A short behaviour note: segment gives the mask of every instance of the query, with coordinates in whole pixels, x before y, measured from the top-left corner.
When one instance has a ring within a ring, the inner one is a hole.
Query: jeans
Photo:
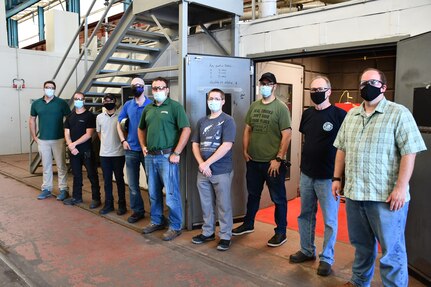
[[[79,200],[82,200],[82,188],[83,184],[82,169],[82,165],[84,165],[87,171],[87,176],[91,183],[92,197],[93,200],[100,200],[100,189],[95,157],[94,151],[88,150],[90,151],[80,152],[76,155],[70,154],[70,161],[72,169],[73,179],[73,190],[72,197]]]
[[[144,208],[144,204],[141,193],[140,188],[139,182],[140,174],[140,164],[145,169],[144,155],[143,155],[142,151],[125,150],[126,170],[130,195],[130,206],[133,212],[138,213],[143,213],[145,212]]]
[[[246,178],[248,194],[247,207],[247,211],[244,220],[244,225],[248,227],[254,227],[254,220],[259,207],[263,186],[266,181],[272,202],[275,204],[275,210],[274,214],[276,226],[275,233],[285,234],[287,225],[287,204],[285,184],[286,166],[282,163],[279,169],[279,173],[276,177],[268,175],[268,171],[270,164],[269,162],[256,162],[251,160],[246,163],[247,169]]]
[[[162,190],[165,186],[166,198],[166,204],[169,209],[169,227],[174,230],[181,230],[182,226],[182,203],[179,185],[179,165],[170,163],[169,160],[169,154],[163,155],[147,155],[145,158],[145,163],[148,181],[148,186],[151,205],[151,223],[156,224],[164,224],[163,207],[163,194]]]
[[[233,174],[233,172],[205,177],[202,173],[198,172],[197,177],[197,185],[199,193],[203,216],[204,223],[202,227],[202,234],[206,236],[212,235],[215,231],[216,224],[215,205],[217,206],[218,219],[220,227],[219,235],[220,239],[230,240],[232,235],[232,227],[233,223],[231,197],[231,185]]]
[[[60,190],[68,190],[67,181],[67,169],[65,159],[65,153],[66,149],[64,139],[52,140],[38,140],[38,149],[40,156],[42,160],[43,172],[43,182],[41,188],[42,190],[46,190],[53,191],[53,168],[52,170],[53,156],[54,156],[58,172],[58,185]]]
[[[125,187],[124,176],[123,171],[125,163],[125,156],[107,157],[101,156],[100,158],[104,181],[105,199],[105,205],[113,205],[113,183],[112,185],[113,177],[113,172],[115,176],[118,194],[118,203],[119,205],[123,204],[125,206],[126,202],[125,197]]]
[[[377,254],[377,241],[379,242],[382,250],[382,256],[380,260],[380,275],[384,286],[403,287],[408,287],[408,275],[407,258],[405,242],[405,228],[408,209],[408,201],[399,211],[389,211],[390,204],[383,202],[361,201],[356,201],[346,198],[346,209],[347,215],[349,236],[351,244],[355,247],[355,257],[352,268],[352,276],[351,281],[357,286],[370,286],[374,271],[374,265]]]
[[[310,257],[315,255],[316,247],[314,243],[315,238],[316,216],[318,206],[317,201],[319,201],[325,226],[324,235],[323,250],[319,255],[320,261],[324,261],[331,265],[334,263],[334,247],[336,239],[338,224],[338,216],[339,200],[335,200],[332,194],[332,183],[331,179],[314,179],[301,172],[300,182],[301,202],[301,212],[298,218],[298,222],[300,238],[301,250],[302,253]]]

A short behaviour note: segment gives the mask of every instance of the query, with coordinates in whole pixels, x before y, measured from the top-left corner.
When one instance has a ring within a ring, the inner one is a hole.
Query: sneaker
[[[106,205],[106,203],[103,208],[100,211],[99,209],[99,214],[104,215],[109,213],[113,211],[114,211],[114,209],[113,205],[108,205],[110,204]]]
[[[133,214],[126,220],[130,223],[134,223],[145,217],[145,213],[143,212],[133,212]]]
[[[150,224],[143,228],[142,234],[148,234],[158,230],[163,230],[165,228],[165,224],[158,224],[150,223]]]
[[[51,197],[52,195],[51,191],[45,189],[38,195],[37,199],[41,200]]]
[[[267,243],[268,246],[272,247],[276,247],[280,246],[286,242],[287,241],[286,234],[276,233]]]
[[[69,199],[65,199],[63,202],[64,205],[71,205],[71,206],[83,203],[83,200],[82,199],[68,198]]]
[[[331,271],[331,265],[329,263],[322,261],[320,261],[317,271],[317,274],[321,276],[326,276],[330,275]]]
[[[99,200],[92,200],[89,206],[89,209],[93,209],[97,208],[101,205],[101,201]]]
[[[247,226],[243,224],[238,227],[233,229],[232,231],[232,235],[236,236],[245,234],[254,232],[254,227],[247,227]]]
[[[195,236],[192,239],[192,243],[197,244],[201,244],[208,241],[212,241],[215,240],[215,234],[213,233],[212,235],[208,236],[206,236],[202,234]]]
[[[229,240],[221,239],[219,242],[218,247],[217,245],[217,250],[221,251],[225,251],[229,249],[231,245],[231,240]]]
[[[62,201],[69,197],[68,191],[63,189],[64,190],[60,190],[60,194],[58,195],[56,199],[59,201]]]
[[[180,230],[174,230],[170,228],[162,235],[162,239],[165,241],[169,241],[172,240],[180,235],[181,235],[182,231]]]
[[[290,255],[289,260],[290,263],[300,263],[308,261],[313,261],[317,258],[316,257],[315,255],[311,256],[308,256],[303,253],[304,252],[299,251],[294,254]]]

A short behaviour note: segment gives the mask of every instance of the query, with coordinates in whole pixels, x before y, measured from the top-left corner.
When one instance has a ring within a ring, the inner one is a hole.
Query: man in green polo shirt
[[[44,199],[52,196],[53,184],[53,168],[52,170],[53,155],[56,162],[58,173],[58,184],[60,192],[56,199],[62,201],[68,197],[67,176],[67,168],[65,162],[65,146],[64,139],[63,118],[71,112],[69,107],[66,101],[55,96],[55,82],[47,80],[44,84],[44,96],[32,103],[30,114],[29,125],[32,139],[38,144],[38,149],[42,160],[43,172],[43,182],[41,188],[41,192],[37,198]],[[36,118],[38,118],[39,135],[37,135],[36,128]]]
[[[178,102],[173,100],[168,97],[169,92],[168,81],[163,78],[156,78],[152,84],[152,89],[154,97],[154,102],[146,106],[142,114],[138,130],[138,135],[142,150],[145,156],[145,162],[151,206],[151,223],[142,230],[144,234],[150,233],[159,230],[164,229],[166,225],[166,221],[163,215],[163,197],[162,188],[165,187],[166,193],[166,204],[169,209],[169,229],[163,235],[163,240],[168,241],[173,239],[181,234],[182,224],[182,203],[179,185],[179,169],[180,155],[186,145],[191,132],[189,121],[183,107]]]

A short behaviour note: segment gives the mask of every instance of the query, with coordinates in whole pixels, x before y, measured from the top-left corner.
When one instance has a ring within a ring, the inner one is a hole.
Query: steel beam
[[[45,26],[44,17],[44,8],[39,6],[37,10],[38,16],[38,23],[39,37],[39,41],[41,41],[45,40],[45,35],[44,24]]]
[[[18,5],[11,9],[6,12],[6,18],[9,18],[15,15],[29,7],[39,2],[41,0],[26,0],[28,1],[21,3],[23,4]]]

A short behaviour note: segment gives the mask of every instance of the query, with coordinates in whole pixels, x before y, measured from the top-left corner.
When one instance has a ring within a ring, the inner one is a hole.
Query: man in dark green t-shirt
[[[180,161],[180,155],[184,148],[189,138],[191,131],[189,121],[183,107],[178,102],[173,100],[168,97],[169,92],[168,81],[163,78],[156,78],[152,84],[152,89],[154,98],[154,102],[146,106],[142,114],[138,130],[138,135],[142,150],[145,156],[145,162],[151,206],[151,223],[143,229],[143,233],[149,233],[165,228],[166,221],[163,215],[163,197],[162,188],[165,187],[166,193],[166,204],[169,208],[169,229],[163,235],[163,240],[168,241],[173,239],[181,234],[182,224],[182,203],[179,185],[179,170],[178,165]]]
[[[268,187],[271,199],[275,205],[275,221],[277,225],[275,229],[275,235],[268,241],[267,245],[271,247],[276,247],[286,243],[287,211],[287,204],[285,184],[285,177],[287,169],[285,162],[286,153],[290,142],[291,134],[291,127],[290,114],[286,105],[275,97],[274,92],[277,86],[276,77],[271,73],[264,73],[259,80],[260,84],[259,86],[262,99],[255,101],[250,107],[246,117],[246,124],[243,137],[243,152],[247,167],[246,180],[248,193],[247,212],[242,225],[232,230],[232,235],[240,235],[253,232],[255,216],[258,210],[263,186],[266,181]]]
[[[55,96],[55,82],[47,80],[44,84],[44,96],[34,101],[31,106],[29,125],[32,139],[38,144],[38,149],[42,160],[43,172],[43,182],[41,188],[42,192],[39,194],[38,199],[44,199],[52,196],[53,184],[53,173],[52,164],[54,155],[58,172],[58,184],[60,193],[56,198],[61,201],[68,197],[67,176],[67,168],[65,162],[65,146],[64,139],[63,118],[70,113],[70,109],[66,101]],[[38,118],[39,135],[37,135],[36,128],[36,118]]]

